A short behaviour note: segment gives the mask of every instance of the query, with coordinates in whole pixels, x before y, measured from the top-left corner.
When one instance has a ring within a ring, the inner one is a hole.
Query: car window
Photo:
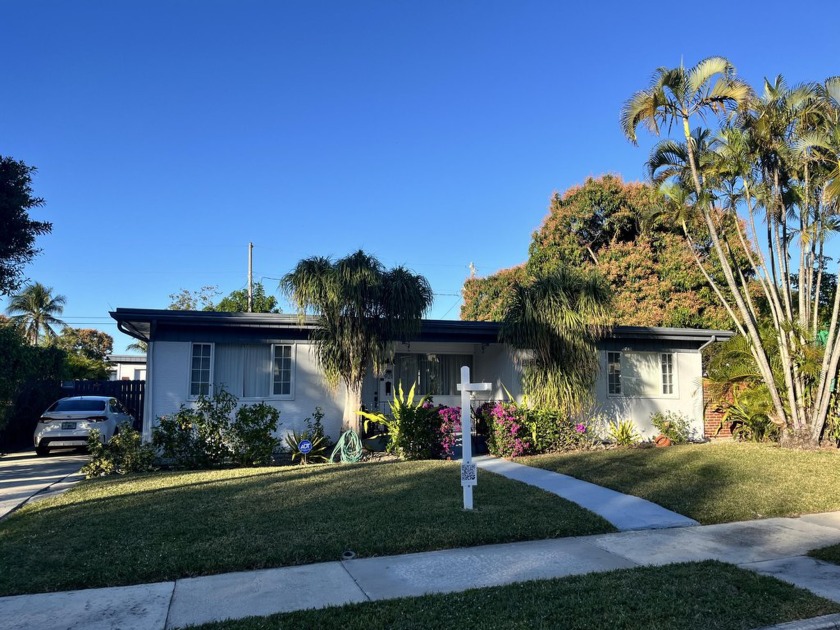
[[[110,411],[113,413],[121,413],[121,411],[117,400],[115,399],[110,399],[109,402]]]
[[[62,399],[53,404],[47,411],[55,411],[59,412],[68,411],[104,411],[106,407],[106,401],[93,399]]]

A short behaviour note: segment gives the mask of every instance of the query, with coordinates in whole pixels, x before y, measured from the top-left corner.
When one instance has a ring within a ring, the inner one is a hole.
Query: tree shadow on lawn
[[[649,500],[671,510],[707,524],[780,516],[789,516],[840,509],[840,495],[827,489],[840,487],[840,461],[835,453],[797,451],[755,444],[724,443],[674,446],[667,448],[624,448],[522,458],[523,463],[555,471]]]
[[[0,572],[0,595],[149,582],[216,573],[336,560],[349,548],[365,556],[614,531],[605,521],[554,496],[532,488],[516,491],[516,482],[483,474],[476,494],[479,510],[462,511],[458,466],[441,462],[395,463],[391,462],[341,467],[306,467],[285,471],[267,470],[228,479],[229,471],[154,474],[115,480],[97,480],[73,492],[37,505],[0,524],[0,557],[4,558],[4,570]],[[112,496],[84,496],[90,490],[106,492],[110,483],[120,492]],[[143,489],[157,480],[175,484],[163,488]]]

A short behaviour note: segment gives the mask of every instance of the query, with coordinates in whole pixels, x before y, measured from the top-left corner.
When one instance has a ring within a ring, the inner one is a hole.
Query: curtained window
[[[272,396],[272,346],[268,344],[216,344],[215,351],[214,387],[217,392],[222,388],[239,398],[267,398]],[[292,370],[291,361],[287,367],[290,374]],[[273,346],[290,348],[292,346]],[[290,395],[290,389],[284,395]]]
[[[394,358],[394,385],[401,383],[403,388],[407,391],[414,383],[418,383],[415,393],[422,396],[429,395],[458,395],[457,386],[460,380],[460,368],[465,365],[472,369],[472,355],[427,353],[417,354],[396,354]]]

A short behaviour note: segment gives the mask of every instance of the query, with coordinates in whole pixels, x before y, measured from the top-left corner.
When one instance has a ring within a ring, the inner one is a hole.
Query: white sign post
[[[492,386],[490,383],[470,383],[470,368],[464,365],[461,369],[461,383],[456,387],[461,393],[462,458],[461,471],[461,484],[463,488],[463,495],[464,509],[473,510],[473,496],[472,489],[477,483],[477,474],[476,465],[472,460],[472,450],[471,435],[472,423],[470,399],[470,392],[481,391],[490,391]]]

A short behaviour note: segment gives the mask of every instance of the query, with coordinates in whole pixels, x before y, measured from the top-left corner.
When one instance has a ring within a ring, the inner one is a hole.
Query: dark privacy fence
[[[135,428],[142,430],[143,409],[145,389],[145,381],[93,381],[79,380],[60,384],[54,381],[30,381],[22,384],[15,399],[7,408],[2,410],[4,421],[0,430],[0,454],[33,448],[33,434],[39,418],[49,405],[63,397],[84,395],[107,396],[116,398],[122,403],[135,419]]]

